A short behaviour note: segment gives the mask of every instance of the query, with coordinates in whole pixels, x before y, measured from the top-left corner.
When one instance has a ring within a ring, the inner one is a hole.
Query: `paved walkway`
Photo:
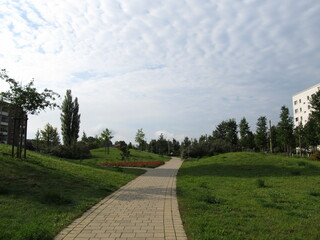
[[[54,239],[57,240],[85,240],[112,240],[116,239],[141,240],[153,239],[178,240],[187,240],[181,220],[176,195],[176,174],[181,165],[182,161],[178,158],[174,158],[164,165],[155,169],[148,170],[144,175],[138,177],[103,200],[84,214],[65,229]]]

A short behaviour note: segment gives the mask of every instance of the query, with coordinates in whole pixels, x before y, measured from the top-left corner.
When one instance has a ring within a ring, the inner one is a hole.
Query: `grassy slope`
[[[253,153],[230,153],[195,161],[185,162],[178,173],[177,190],[180,209],[185,228],[189,239],[228,239],[232,240],[241,239],[320,239],[320,231],[319,227],[320,219],[320,163],[299,159]]]
[[[121,161],[120,150],[114,147],[110,147],[110,154],[106,154],[104,148],[102,148],[91,150],[92,156],[92,158],[82,160],[81,163],[84,164],[94,166],[98,165],[105,162],[110,162]],[[130,149],[130,155],[129,161],[150,161],[161,160],[166,161],[170,159],[170,157],[166,156],[160,156],[156,154]]]
[[[74,162],[62,160],[56,158],[29,152],[27,160],[12,159],[3,152],[9,152],[8,146],[0,145],[0,239],[39,239],[43,240],[47,239],[51,239],[65,226],[82,213],[100,200],[145,171],[136,169],[125,169],[118,172],[114,169],[111,171],[78,164]]]

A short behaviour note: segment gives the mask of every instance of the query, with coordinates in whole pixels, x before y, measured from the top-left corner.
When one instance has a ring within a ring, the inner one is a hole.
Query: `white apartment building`
[[[318,84],[298,93],[294,95],[293,95],[292,99],[293,103],[294,126],[296,127],[300,125],[301,122],[303,126],[307,123],[307,122],[311,113],[311,107],[309,101],[311,98],[311,96],[320,90],[320,83]]]

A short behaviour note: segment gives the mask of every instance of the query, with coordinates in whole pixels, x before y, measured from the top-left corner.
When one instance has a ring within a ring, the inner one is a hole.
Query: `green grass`
[[[92,156],[91,158],[78,161],[81,164],[93,166],[98,167],[101,163],[108,162],[116,162],[121,161],[121,159],[120,150],[114,147],[110,147],[110,153],[108,154],[106,153],[104,148],[100,148],[92,150],[91,151]],[[154,161],[161,160],[166,161],[170,160],[170,157],[166,156],[160,156],[156,154],[130,149],[130,156],[129,161]]]
[[[255,153],[230,153],[207,158],[185,162],[178,173],[177,190],[179,205],[183,222],[189,239],[225,239],[235,240],[240,239],[297,239],[320,239],[320,163],[301,159]]]
[[[0,145],[0,240],[8,240],[6,239],[14,240],[40,240],[52,239],[57,233],[85,211],[115,190],[146,171],[138,169],[121,169],[121,171],[114,168],[98,168],[79,164],[79,161],[69,161],[31,152],[28,152],[26,160],[13,159],[5,153],[10,152],[9,146],[4,145]]]

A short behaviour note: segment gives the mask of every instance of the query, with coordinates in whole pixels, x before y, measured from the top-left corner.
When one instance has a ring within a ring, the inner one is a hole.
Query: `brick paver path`
[[[172,158],[170,161],[158,168],[149,170],[143,175],[138,177],[103,200],[84,214],[65,229],[54,239],[57,240],[69,240],[73,239],[80,240],[100,240],[127,239],[131,240],[135,239],[148,240],[146,239],[187,240],[180,216],[176,195],[176,174],[182,162],[179,158]]]

